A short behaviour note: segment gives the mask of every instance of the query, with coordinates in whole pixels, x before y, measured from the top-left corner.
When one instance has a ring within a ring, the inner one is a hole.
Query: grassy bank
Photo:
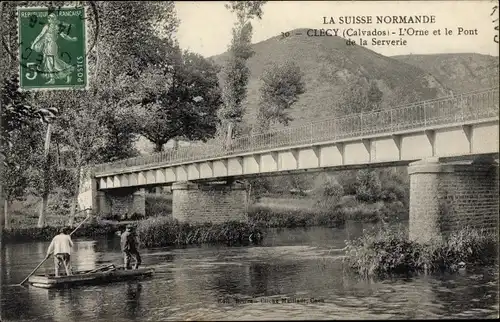
[[[296,198],[262,198],[260,201],[249,207],[249,220],[253,223],[265,227],[280,228],[289,228],[314,226],[337,227],[341,226],[348,220],[370,223],[382,221],[387,222],[395,222],[408,219],[408,212],[405,206],[399,201],[386,202],[382,201],[371,203],[358,201],[354,196],[343,196],[339,202],[332,206],[325,206],[312,203],[311,200]]]
[[[218,224],[204,223],[206,224],[196,224],[180,223],[165,216],[158,216],[149,218],[138,222],[137,227],[137,232],[140,240],[143,247],[152,247],[175,246],[207,244],[241,245],[256,244],[263,238],[263,231],[254,224],[250,223],[229,222]],[[49,241],[57,234],[62,226],[48,226],[41,228],[32,227],[4,230],[3,236],[3,240],[10,242],[33,241]],[[73,235],[73,238],[87,238],[110,237],[114,235],[117,231],[124,231],[126,224],[124,223],[112,224],[96,223],[82,225]]]
[[[413,274],[421,272],[452,272],[457,270],[462,266],[486,265],[494,262],[498,254],[498,239],[497,235],[478,230],[467,228],[452,234],[445,240],[424,244],[409,241],[407,237],[407,228],[399,227],[395,229],[384,228],[377,230],[368,231],[361,237],[352,241],[347,241],[345,261],[354,271],[363,276],[383,276],[405,274]]]
[[[137,231],[141,244],[146,247],[176,246],[187,245],[212,244],[239,245],[245,245],[253,243],[258,243],[263,236],[263,232],[256,225],[248,223],[232,222],[227,222],[219,224],[213,224],[209,223],[201,224],[195,224],[181,223],[164,216],[159,216],[146,219],[138,224]]]

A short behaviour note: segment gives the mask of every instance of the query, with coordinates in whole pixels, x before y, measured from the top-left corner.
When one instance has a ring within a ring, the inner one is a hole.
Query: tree
[[[370,81],[370,86],[367,93],[367,101],[369,105],[368,108],[371,110],[379,110],[381,106],[383,96],[383,92],[379,89],[377,83],[374,81]]]
[[[17,90],[17,76],[12,76],[6,80],[2,78],[2,87],[0,87],[1,122],[0,141],[0,147],[1,167],[0,174],[5,175],[0,192],[2,209],[0,217],[1,228],[6,222],[8,226],[8,205],[11,200],[25,190],[28,183],[25,170],[30,166],[30,161],[34,163],[39,169],[48,164],[42,159],[38,159],[42,154],[36,155],[37,149],[27,150],[26,142],[32,138],[36,137],[37,133],[24,132],[20,133],[19,131],[41,130],[30,125],[35,121],[41,120],[43,124],[51,121],[55,116],[57,112],[57,108],[39,108],[29,102],[30,96]],[[26,155],[28,151],[35,153]],[[4,188],[3,183],[7,184]]]
[[[141,85],[139,89],[143,93],[139,95],[142,99],[139,107],[139,132],[154,143],[156,152],[162,151],[163,145],[172,139],[180,137],[189,140],[205,140],[214,136],[218,124],[217,111],[222,103],[217,74],[220,70],[214,64],[200,55],[186,51],[178,56],[177,61],[165,71],[165,75],[157,78],[158,82],[149,82],[141,78],[142,84],[152,84],[147,87]],[[167,74],[172,76],[167,82]]]
[[[122,106],[115,109],[107,108],[103,110],[103,125],[107,128],[105,144],[98,150],[97,154],[100,158],[100,162],[111,162],[117,160],[133,157],[139,155],[139,151],[135,148],[133,144],[136,139],[137,126],[136,117],[132,109],[126,106]]]
[[[230,1],[225,6],[229,11],[236,14],[237,20],[232,32],[233,36],[229,49],[230,56],[223,69],[222,80],[223,96],[222,94],[223,106],[219,112],[219,116],[222,121],[222,125],[221,129],[222,133],[228,128],[228,138],[232,138],[233,134],[238,135],[240,131],[240,124],[242,120],[244,112],[244,107],[241,103],[245,100],[248,81],[250,72],[245,62],[254,54],[251,48],[252,27],[251,20],[255,18],[261,19],[263,13],[262,8],[266,1]]]
[[[383,92],[378,87],[377,83],[374,81],[367,81],[364,79],[357,79],[357,80],[348,84],[342,94],[336,107],[338,115],[340,116],[352,114],[366,113],[372,111],[380,109],[383,96]]]
[[[56,184],[71,187],[73,198],[72,214],[74,212],[79,171],[79,167],[89,163],[110,161],[135,155],[132,144],[138,129],[137,119],[133,112],[134,105],[145,97],[138,97],[132,85],[139,82],[140,76],[144,79],[151,69],[168,64],[169,55],[173,42],[170,37],[178,24],[173,1],[163,2],[137,1],[132,3],[128,2],[104,2],[92,3],[97,9],[99,17],[99,31],[97,40],[89,56],[89,73],[93,76],[90,90],[84,93],[68,92],[52,92],[49,99],[37,94],[22,98],[17,91],[17,83],[13,81],[14,89],[11,94],[2,95],[2,105],[9,108],[2,110],[1,116],[7,115],[2,121],[10,119],[12,124],[35,118],[46,119],[46,116],[53,116],[54,109],[41,109],[37,107],[56,106],[64,111],[54,128],[53,140],[57,153],[49,153],[49,163],[43,162],[50,170]],[[2,14],[2,26],[10,32],[5,34],[7,48],[16,48],[16,4],[8,3]],[[76,180],[60,180],[64,171],[55,167],[54,156],[59,160],[59,149],[63,150]],[[41,179],[34,170],[32,185],[34,191],[44,190],[49,191],[51,187]],[[10,66],[9,72],[1,75],[13,75],[17,72],[10,56],[1,54],[0,59],[1,67]],[[95,23],[95,18],[91,9],[88,13],[89,30],[93,36],[97,29]],[[35,2],[37,6],[51,5],[52,1]],[[66,1],[56,3],[60,6],[72,3]],[[34,1],[27,1],[24,5],[34,5]],[[14,103],[3,102],[6,97]],[[31,104],[23,103],[28,97]],[[44,221],[41,214],[39,223]],[[10,132],[1,130],[2,134]],[[154,78],[158,73],[149,76]]]
[[[356,198],[361,201],[374,202],[380,199],[382,190],[381,183],[378,174],[374,170],[370,169],[365,169],[357,171],[356,180]]]
[[[322,173],[315,178],[313,192],[314,190],[314,197],[316,201],[316,207],[327,211],[332,210],[337,206],[341,198],[344,194],[344,190],[342,186],[335,177],[330,175],[326,173]]]
[[[414,103],[422,100],[422,96],[420,95],[412,88],[396,87],[392,92],[392,94],[387,97],[386,102],[388,108],[396,108],[405,105]]]
[[[97,3],[99,16],[99,37],[94,55],[96,69],[100,75],[108,75],[102,79],[112,83],[115,76],[125,73],[131,76],[137,76],[144,68],[153,64],[162,63],[165,59],[165,54],[168,49],[161,41],[170,41],[171,36],[177,29],[179,22],[175,13],[175,5],[173,1],[107,1]]]
[[[50,122],[57,114],[58,112],[57,108],[52,107],[48,108],[42,108],[29,101],[30,96],[27,93],[18,91],[18,80],[17,75],[12,75],[9,79],[4,79],[1,99],[2,111],[1,117],[2,123],[1,131],[2,147],[0,154],[5,157],[4,152],[8,146],[13,144],[11,136],[14,130],[18,129],[23,126],[29,124],[34,120],[39,120],[44,123]]]
[[[25,178],[14,176],[14,173],[28,164],[25,161],[27,160],[15,154],[24,150],[18,148],[18,144],[23,144],[23,140],[17,141],[19,133],[15,133],[17,129],[28,124],[33,120],[39,120],[46,122],[57,113],[57,109],[47,109],[39,108],[37,104],[31,105],[27,102],[30,95],[18,91],[18,84],[17,80],[18,66],[16,66],[16,60],[12,58],[13,48],[17,48],[16,29],[17,15],[16,8],[19,3],[3,1],[0,4],[0,35],[2,35],[2,43],[0,47],[0,168],[0,173],[7,175],[10,174],[10,183],[14,183],[12,186],[7,185],[4,192],[3,182],[0,182],[0,207],[8,206],[8,202],[10,198],[24,190]],[[8,207],[0,211],[0,231],[2,228],[6,218],[3,217],[8,213]],[[24,5],[33,5],[33,2],[28,1]],[[5,191],[7,195],[4,199]],[[13,188],[18,185],[18,188]]]
[[[269,127],[274,121],[286,125],[293,119],[289,116],[289,110],[294,103],[298,100],[299,96],[305,92],[305,85],[302,79],[302,74],[299,66],[292,62],[286,62],[283,64],[276,64],[264,72],[261,78],[262,84],[260,90],[260,102],[258,116],[258,126],[260,131],[269,129]]]
[[[64,108],[54,124],[54,139],[71,149],[72,168],[74,171],[74,187],[72,203],[70,210],[70,224],[73,224],[74,216],[76,211],[81,171],[84,166],[93,163],[98,156],[98,152],[106,145],[107,129],[103,123],[104,117],[106,113],[101,106],[95,104],[89,98],[92,94],[81,91],[71,91],[66,97],[64,101],[60,103]]]
[[[44,162],[41,151],[42,143],[43,140],[41,130],[41,123],[32,121],[24,124],[9,132],[10,144],[5,147],[5,159],[3,170],[0,174],[2,180],[4,195],[4,205],[5,229],[9,229],[9,205],[11,201],[24,195],[28,187],[32,184],[33,176],[33,172],[41,169],[40,165]]]
[[[104,161],[111,161],[137,155],[138,151],[134,149],[132,144],[136,137],[136,133],[144,134],[144,117],[136,117],[136,108],[140,103],[150,116],[155,115],[158,110],[156,102],[169,84],[171,77],[171,66],[177,55],[176,47],[172,37],[178,26],[179,22],[175,13],[175,6],[173,1],[158,2],[143,1],[133,2],[99,2],[99,16],[104,18],[99,27],[99,40],[96,45],[94,57],[97,79],[96,94],[103,103],[109,106],[114,106],[114,110],[108,110],[111,115],[107,115],[105,124],[108,129],[108,144],[101,150]],[[161,140],[155,136],[155,141]]]

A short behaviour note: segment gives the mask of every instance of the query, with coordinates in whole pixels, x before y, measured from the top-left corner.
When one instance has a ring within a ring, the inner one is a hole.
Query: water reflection
[[[127,317],[131,318],[135,318],[141,310],[140,304],[142,285],[140,282],[132,282],[127,284],[127,290],[126,294],[127,298],[126,305],[125,309],[127,313]]]
[[[366,226],[352,225],[342,229],[317,228],[290,230],[271,230],[261,247],[195,247],[182,249],[160,248],[141,251],[146,265],[155,268],[154,278],[135,281],[57,290],[47,290],[6,285],[20,282],[43,258],[48,243],[12,244],[2,246],[1,262],[3,283],[1,307],[2,317],[7,320],[79,321],[183,320],[272,319],[332,319],[437,318],[494,317],[498,316],[498,266],[439,277],[427,276],[379,281],[367,281],[357,278],[343,266],[338,249],[344,247],[344,239],[359,235]],[[110,263],[121,264],[122,260],[118,237],[108,240],[89,241],[77,240],[73,259],[74,268],[89,269]],[[322,302],[272,303],[284,297],[295,299],[318,299]],[[44,265],[44,272],[53,270],[52,260]]]

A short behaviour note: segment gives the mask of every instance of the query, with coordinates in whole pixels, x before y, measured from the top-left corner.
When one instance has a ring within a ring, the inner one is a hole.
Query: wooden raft
[[[117,268],[113,264],[101,268],[85,271],[79,271],[70,276],[63,275],[56,278],[53,274],[47,276],[41,275],[33,275],[28,280],[29,284],[35,287],[48,289],[51,288],[56,288],[69,287],[78,285],[101,284],[109,283],[119,281],[139,279],[151,276],[154,272],[154,270],[149,268],[143,268],[126,270],[121,267]]]

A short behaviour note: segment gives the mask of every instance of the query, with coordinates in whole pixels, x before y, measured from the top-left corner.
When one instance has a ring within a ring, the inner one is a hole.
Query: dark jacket
[[[122,251],[137,251],[137,243],[135,234],[132,232],[126,231],[121,234],[121,247]]]

